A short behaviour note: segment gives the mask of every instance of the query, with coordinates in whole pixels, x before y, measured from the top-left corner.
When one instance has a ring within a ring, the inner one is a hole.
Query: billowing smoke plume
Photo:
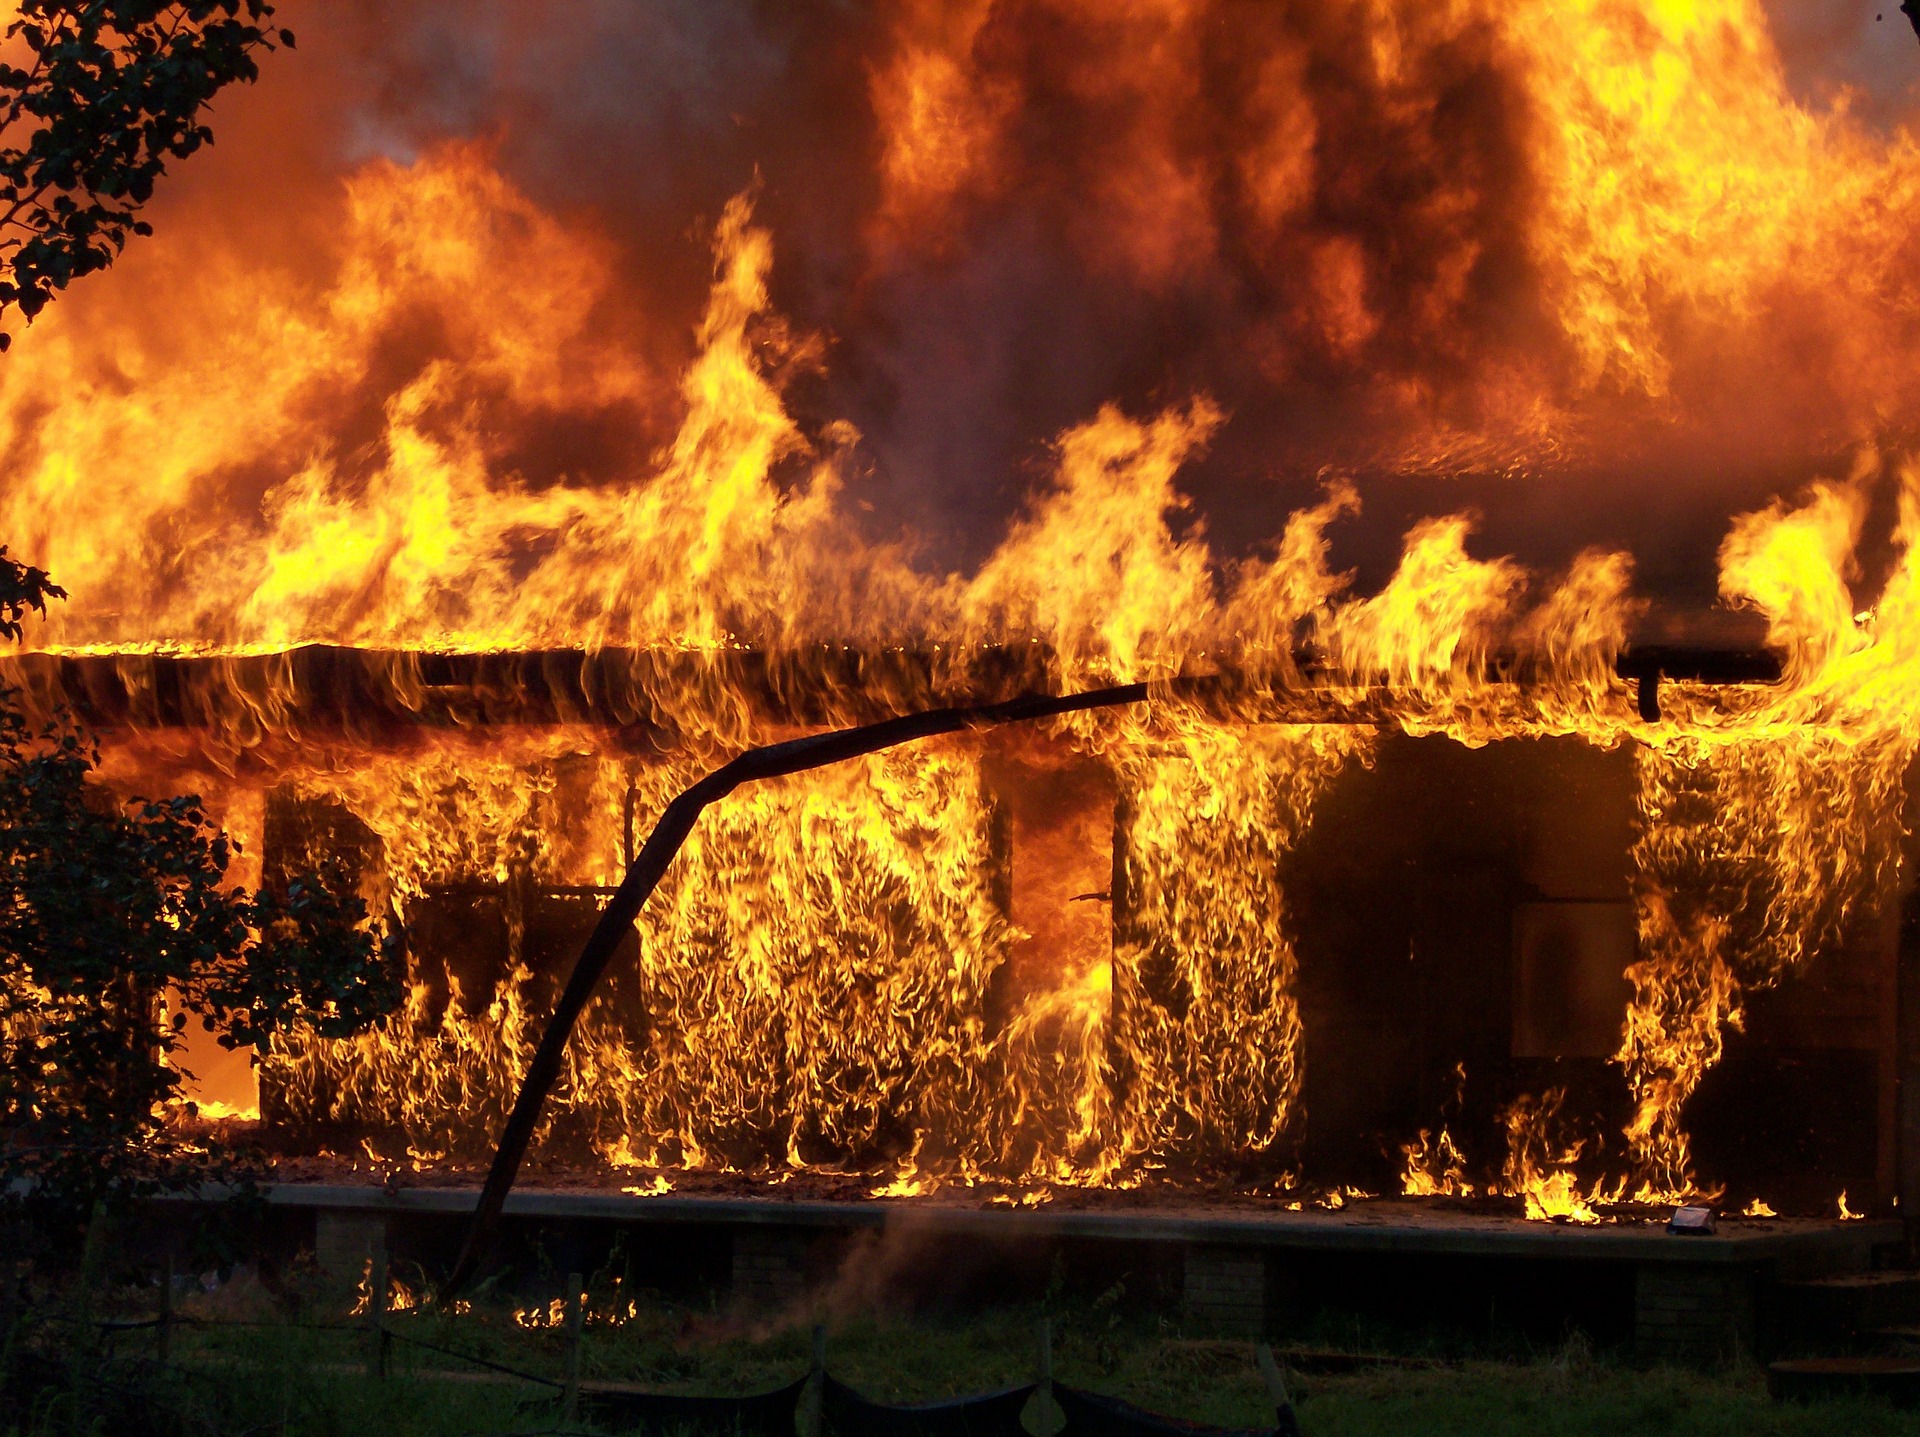
[[[275,534],[333,532],[328,602],[355,603],[421,557],[396,539],[422,492],[391,477],[426,452],[467,477],[444,492],[456,527],[484,497],[495,569],[525,571],[582,523],[577,494],[646,490],[692,402],[681,377],[702,347],[715,228],[742,193],[773,242],[769,296],[733,337],[792,423],[766,431],[768,483],[835,509],[840,524],[932,577],[984,564],[1047,468],[1054,439],[1111,403],[1141,420],[1203,398],[1226,417],[1177,482],[1217,559],[1258,551],[1335,474],[1353,480],[1365,510],[1335,531],[1336,560],[1377,587],[1414,518],[1477,506],[1482,550],[1559,568],[1590,543],[1635,552],[1642,586],[1687,602],[1712,597],[1714,553],[1731,515],[1844,465],[1860,445],[1901,446],[1920,417],[1920,274],[1910,238],[1920,154],[1898,123],[1920,54],[1902,25],[1871,26],[1847,6],[1404,0],[1149,0],[890,0],[884,4],[663,0],[656,4],[289,3],[302,45],[217,113],[218,150],[184,167],[154,214],[160,234],[33,329],[0,377],[0,535],[82,594],[71,641],[129,642],[156,609],[155,640],[231,642],[230,614],[312,587]],[[241,636],[258,644],[327,635],[252,621]]]

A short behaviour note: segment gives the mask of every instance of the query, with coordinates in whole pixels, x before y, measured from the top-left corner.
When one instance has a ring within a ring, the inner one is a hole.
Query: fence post
[[[1265,1341],[1255,1345],[1257,1363],[1276,1413],[1276,1437],[1302,1437],[1299,1422],[1271,1347]]]
[[[578,1419],[581,1357],[584,1323],[583,1278],[578,1272],[569,1274],[566,1295],[566,1334],[565,1383],[563,1394],[563,1420],[570,1425]]]
[[[812,1329],[811,1362],[809,1376],[802,1396],[798,1427],[799,1437],[822,1437],[826,1344],[826,1329],[824,1324],[816,1323]]]
[[[96,1289],[100,1283],[107,1259],[106,1252],[110,1219],[104,1201],[95,1200],[83,1240],[80,1268],[80,1318],[82,1326],[82,1341],[88,1350],[105,1347],[105,1335],[95,1320]]]
[[[170,1362],[172,1345],[171,1340],[173,1321],[173,1292],[175,1277],[175,1256],[170,1250],[164,1258],[160,1280],[160,1292],[157,1319],[157,1360],[163,1367]]]
[[[1057,1430],[1055,1423],[1055,1406],[1052,1395],[1051,1318],[1044,1315],[1038,1321],[1036,1330],[1037,1356],[1035,1423],[1041,1437],[1052,1437]]]
[[[389,1299],[390,1278],[389,1257],[383,1242],[372,1254],[370,1264],[370,1291],[368,1307],[369,1338],[368,1369],[369,1375],[380,1378],[388,1376],[389,1340],[385,1325]]]

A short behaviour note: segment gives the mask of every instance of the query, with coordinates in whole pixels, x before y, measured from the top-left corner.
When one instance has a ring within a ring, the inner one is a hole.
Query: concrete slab
[[[1139,1247],[1147,1271],[1177,1256],[1182,1310],[1196,1328],[1245,1337],[1289,1316],[1302,1272],[1316,1273],[1324,1293],[1329,1274],[1351,1269],[1376,1285],[1403,1271],[1409,1284],[1473,1285],[1476,1267],[1495,1285],[1527,1270],[1559,1275],[1560,1292],[1529,1292],[1523,1278],[1518,1303],[1552,1305],[1561,1295],[1622,1293],[1635,1349],[1656,1361],[1713,1362],[1754,1350],[1761,1299],[1788,1283],[1869,1271],[1877,1249],[1903,1242],[1903,1225],[1892,1221],[1725,1219],[1713,1235],[1675,1236],[1657,1219],[1586,1226],[1532,1222],[1429,1200],[1366,1199],[1339,1210],[1295,1210],[1238,1196],[1211,1206],[1135,1194],[1078,1195],[1081,1205],[1016,1208],[965,1201],[963,1196],[845,1201],[527,1187],[515,1190],[505,1207],[508,1222],[571,1228],[651,1229],[671,1242],[676,1227],[722,1236],[730,1249],[727,1275],[734,1299],[746,1307],[786,1307],[805,1300],[826,1269],[812,1255],[857,1246],[862,1234],[1006,1253],[1059,1244]],[[270,1210],[309,1222],[333,1266],[356,1266],[370,1243],[395,1219],[457,1235],[478,1203],[478,1186],[393,1187],[342,1183],[280,1183],[265,1192]],[[1566,1287],[1569,1264],[1593,1274]]]
[[[1713,1235],[1676,1236],[1659,1221],[1578,1226],[1463,1212],[1384,1199],[1355,1203],[1340,1211],[1186,1207],[1083,1209],[966,1206],[939,1199],[878,1199],[856,1202],[785,1201],[756,1197],[650,1196],[579,1190],[519,1188],[505,1205],[508,1218],[647,1224],[767,1225],[846,1231],[910,1227],[932,1234],[993,1240],[1070,1239],[1286,1250],[1576,1259],[1635,1264],[1781,1266],[1783,1275],[1864,1270],[1874,1248],[1903,1240],[1899,1221],[1791,1219],[1724,1221]],[[266,1191],[270,1207],[325,1212],[462,1216],[477,1206],[478,1187],[387,1188],[344,1184],[276,1184]]]

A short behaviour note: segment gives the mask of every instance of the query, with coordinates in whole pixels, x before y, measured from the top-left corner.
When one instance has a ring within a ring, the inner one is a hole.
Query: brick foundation
[[[316,1214],[314,1251],[318,1267],[330,1281],[357,1283],[365,1275],[369,1261],[387,1246],[387,1219],[382,1215],[349,1211],[322,1211]]]
[[[1642,1263],[1635,1272],[1635,1351],[1645,1359],[1697,1365],[1733,1359],[1752,1350],[1755,1324],[1755,1279],[1747,1269]]]
[[[790,1305],[802,1299],[807,1291],[813,1235],[808,1231],[772,1226],[741,1226],[732,1234],[732,1294],[736,1303],[749,1308],[767,1309]]]
[[[1185,1318],[1195,1327],[1224,1336],[1254,1338],[1265,1335],[1268,1282],[1266,1254],[1262,1250],[1194,1244],[1185,1248],[1182,1298]]]

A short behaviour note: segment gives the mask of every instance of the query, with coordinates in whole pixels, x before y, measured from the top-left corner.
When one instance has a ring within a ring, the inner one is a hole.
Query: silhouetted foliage
[[[45,571],[20,563],[9,556],[5,545],[0,545],[0,637],[16,640],[22,638],[22,622],[30,610],[44,614],[48,598],[66,598],[65,591],[53,583]]]
[[[363,1027],[399,1001],[397,966],[386,944],[369,930],[364,902],[343,875],[305,876],[260,893],[224,885],[233,850],[194,797],[120,802],[94,780],[99,755],[91,739],[67,720],[34,730],[10,691],[0,690],[0,1187],[38,1216],[74,1228],[101,1205],[214,1180],[244,1183],[256,1167],[253,1156],[182,1129],[184,1071],[178,1060],[189,1021],[198,1021],[227,1047],[261,1043],[297,1027],[336,1037]],[[9,562],[0,579],[16,614],[58,592],[43,575]]]
[[[214,95],[229,84],[257,78],[257,52],[294,44],[292,33],[268,28],[274,6],[264,0],[20,0],[17,17],[5,30],[11,63],[0,64],[0,317],[15,307],[29,321],[70,281],[109,266],[131,236],[149,234],[151,228],[137,217],[170,159],[185,158],[213,139],[201,116]],[[0,350],[11,339],[0,332]]]
[[[181,1130],[184,1030],[196,1019],[229,1047],[261,1043],[301,1025],[331,1036],[353,1031],[392,1007],[399,994],[391,955],[368,928],[364,904],[345,878],[308,876],[258,894],[223,885],[233,850],[194,797],[121,803],[93,780],[99,757],[92,739],[66,719],[35,731],[10,691],[0,689],[0,1196],[72,1227],[119,1200],[218,1179],[244,1183],[255,1170],[253,1155]],[[14,308],[31,320],[71,280],[109,266],[130,237],[151,232],[137,217],[170,159],[187,157],[213,138],[201,115],[219,89],[257,76],[256,52],[294,43],[291,33],[267,29],[274,7],[263,0],[22,0],[5,32],[9,63],[0,63],[0,314]],[[24,619],[66,594],[44,571],[15,560],[0,546],[0,638],[20,641]]]

